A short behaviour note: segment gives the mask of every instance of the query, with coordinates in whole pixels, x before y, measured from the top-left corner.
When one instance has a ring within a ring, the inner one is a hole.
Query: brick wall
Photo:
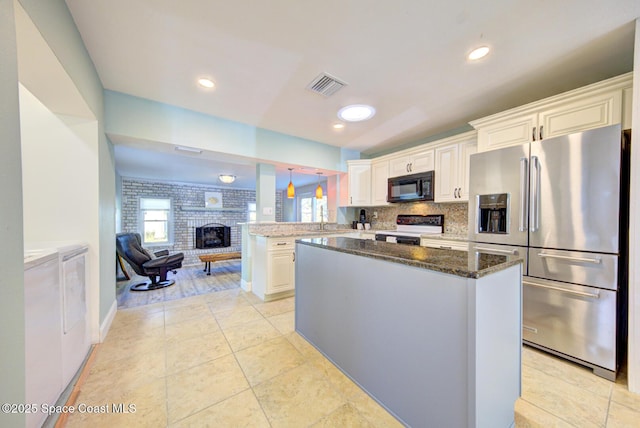
[[[201,254],[220,252],[232,252],[241,250],[241,228],[238,224],[248,222],[248,202],[255,202],[256,194],[254,190],[232,189],[225,187],[166,182],[149,181],[138,179],[122,178],[121,217],[122,232],[135,232],[142,233],[139,229],[139,197],[171,198],[172,203],[174,226],[174,242],[173,246],[151,247],[155,251],[166,249],[172,252],[181,252],[185,254],[183,265],[192,265],[201,263],[197,256]],[[208,223],[220,223],[231,228],[231,246],[223,248],[195,249],[195,228]],[[223,210],[190,210],[189,207],[203,208],[205,204],[204,192],[222,192]],[[282,221],[282,192],[276,192],[276,221]]]

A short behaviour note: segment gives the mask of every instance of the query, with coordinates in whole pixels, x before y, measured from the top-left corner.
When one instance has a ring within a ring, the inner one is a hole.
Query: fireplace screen
[[[217,223],[209,223],[195,229],[195,238],[196,248],[200,249],[209,248],[228,247],[231,245],[230,240],[230,227]]]

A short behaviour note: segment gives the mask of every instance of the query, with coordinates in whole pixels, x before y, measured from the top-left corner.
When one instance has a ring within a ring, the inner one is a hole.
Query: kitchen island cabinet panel
[[[331,250],[298,242],[296,246],[296,330],[345,373],[402,422],[410,426],[481,427],[510,427],[514,422],[514,403],[520,394],[521,310],[521,264],[505,265],[504,269],[473,277],[444,273],[396,262]],[[447,250],[418,249],[419,257],[432,254],[437,258]],[[379,246],[364,242],[349,242],[353,247],[370,248],[396,245],[385,243]]]

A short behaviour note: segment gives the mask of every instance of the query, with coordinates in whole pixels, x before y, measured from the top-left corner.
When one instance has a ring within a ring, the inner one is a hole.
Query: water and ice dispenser
[[[509,199],[506,193],[497,194],[479,195],[478,198],[478,233],[506,234],[508,230],[507,222],[508,216],[508,206]]]

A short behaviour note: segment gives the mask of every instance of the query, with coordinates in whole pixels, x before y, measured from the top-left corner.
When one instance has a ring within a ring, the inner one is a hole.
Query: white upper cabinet
[[[371,198],[371,204],[375,206],[388,205],[387,198],[389,171],[389,160],[383,159],[378,160],[374,159],[372,162],[371,171],[372,191]]]
[[[348,197],[347,206],[371,206],[371,160],[353,160],[347,161],[348,169]]]
[[[449,139],[449,143],[444,143],[435,148],[435,187],[434,202],[461,202],[468,201],[469,173],[469,159],[471,155],[477,151],[476,136],[476,132],[472,131]]]
[[[434,150],[431,149],[423,150],[409,151],[403,152],[403,154],[392,158],[389,161],[389,177],[394,177],[434,170]]]
[[[503,112],[470,122],[478,132],[478,151],[481,152],[530,142],[614,124],[622,122],[623,89],[631,87],[631,73],[617,77]]]

